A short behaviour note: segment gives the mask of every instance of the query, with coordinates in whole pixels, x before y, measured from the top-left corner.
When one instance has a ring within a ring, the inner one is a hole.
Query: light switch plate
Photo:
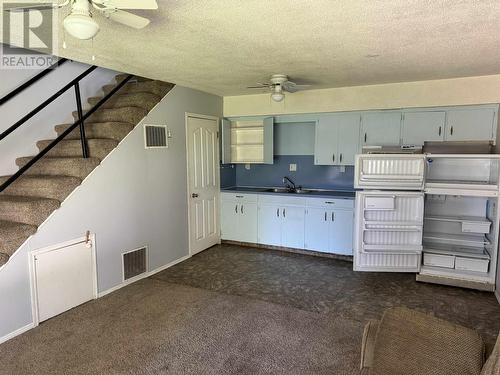
[[[245,164],[245,168],[246,170],[250,170],[250,164]]]
[[[345,166],[340,166],[340,171],[341,173],[345,173],[346,169]]]
[[[289,171],[293,172],[296,171],[297,171],[297,164],[289,164]]]

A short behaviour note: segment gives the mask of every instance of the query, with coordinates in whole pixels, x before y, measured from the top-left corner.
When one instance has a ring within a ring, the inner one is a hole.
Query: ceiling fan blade
[[[4,3],[4,9],[5,11],[14,12],[24,12],[34,10],[48,10],[57,8],[60,6],[57,4],[51,4],[53,5],[45,4],[37,4],[20,6],[16,6],[8,7],[8,3]]]
[[[92,0],[93,3],[100,5],[106,8],[123,9],[132,9],[140,10],[158,9],[158,5],[156,0]]]
[[[251,86],[247,86],[248,89],[266,89],[270,87],[272,85],[265,84],[267,85],[261,85]]]
[[[283,84],[284,91],[285,90],[292,93],[297,91],[302,90],[311,86],[312,85],[300,85],[293,83],[295,82],[288,81]]]
[[[133,28],[137,29],[141,29],[147,26],[150,22],[150,20],[146,18],[127,12],[119,10],[110,13],[106,13],[106,17],[107,17],[114,21]]]

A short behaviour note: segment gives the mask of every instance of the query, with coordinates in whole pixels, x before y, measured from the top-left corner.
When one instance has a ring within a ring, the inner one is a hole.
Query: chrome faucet
[[[285,176],[284,175],[282,182],[283,180],[283,184],[285,184],[286,188],[290,189],[291,190],[296,190],[296,186],[295,184],[289,177]]]

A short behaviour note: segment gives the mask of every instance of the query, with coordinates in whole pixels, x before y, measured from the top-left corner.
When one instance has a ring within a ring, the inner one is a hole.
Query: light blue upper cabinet
[[[417,112],[407,112],[403,114],[402,139],[404,145],[416,145],[423,146],[425,141],[444,141],[445,129],[446,111],[419,111]]]
[[[361,117],[361,145],[363,146],[367,145],[372,146],[381,146],[385,145],[390,146],[400,145],[401,131],[401,124],[402,112],[372,112],[370,113],[363,113]]]
[[[316,126],[315,137],[315,165],[354,165],[354,156],[359,150],[359,139],[360,117],[360,113],[339,113],[320,117]]]
[[[461,109],[452,109],[447,112],[447,120],[445,136],[445,141],[484,141],[495,140],[496,136],[496,127],[495,123],[496,115],[496,110],[492,108],[465,108]]]

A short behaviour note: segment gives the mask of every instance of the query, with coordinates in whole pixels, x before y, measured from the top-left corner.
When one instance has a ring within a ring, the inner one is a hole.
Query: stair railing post
[[[88,149],[84,125],[84,121],[82,120],[83,114],[80,91],[79,82],[76,82],[74,86],[75,88],[76,101],[77,105],[78,120],[80,121],[79,125],[81,144],[82,150],[82,154],[83,158],[88,158]]]

